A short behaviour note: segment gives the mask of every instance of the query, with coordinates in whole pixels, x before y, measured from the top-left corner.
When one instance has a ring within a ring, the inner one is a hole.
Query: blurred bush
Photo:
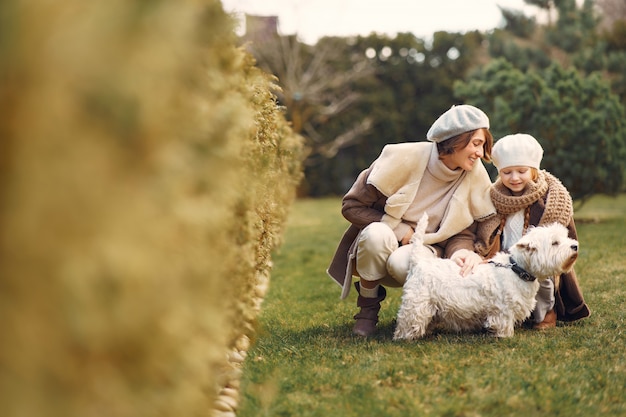
[[[270,91],[271,80],[254,67],[253,60],[237,47],[232,23],[217,0],[109,0],[105,2],[4,0],[0,5],[0,329],[0,416],[125,416],[210,415],[217,393],[238,376],[223,374],[231,350],[246,351],[241,337],[253,337],[255,320],[269,277],[272,249],[279,245],[284,222],[300,176],[303,150],[300,138],[292,133]]]

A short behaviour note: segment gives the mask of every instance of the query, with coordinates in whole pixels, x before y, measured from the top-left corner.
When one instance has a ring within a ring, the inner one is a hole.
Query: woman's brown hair
[[[490,131],[486,128],[482,128],[463,133],[441,142],[437,143],[438,152],[440,157],[453,154],[458,151],[466,147],[477,130],[482,130],[485,136],[484,153],[482,159],[486,162],[491,162],[491,155],[493,144],[493,137]]]

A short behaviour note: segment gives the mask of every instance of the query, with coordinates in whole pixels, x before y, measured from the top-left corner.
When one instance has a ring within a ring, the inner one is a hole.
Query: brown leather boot
[[[367,337],[371,336],[375,333],[378,320],[378,314],[381,307],[380,303],[386,298],[386,291],[384,287],[380,286],[379,289],[377,298],[366,298],[359,295],[357,299],[357,307],[360,307],[360,311],[354,317],[356,322],[353,328],[353,333],[358,336]],[[355,285],[356,290],[360,293],[360,283],[356,282]]]
[[[556,321],[557,317],[556,313],[554,309],[553,309],[549,311],[548,311],[545,316],[543,321],[534,325],[533,329],[539,330],[543,330],[553,328],[557,327],[556,326]]]

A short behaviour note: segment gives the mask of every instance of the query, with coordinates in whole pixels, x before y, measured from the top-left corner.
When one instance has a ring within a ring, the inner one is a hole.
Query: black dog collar
[[[502,267],[511,268],[513,272],[517,274],[522,280],[530,282],[536,280],[536,277],[528,272],[522,268],[516,263],[512,257],[509,258],[509,264],[503,264],[492,261],[488,262],[498,267]]]

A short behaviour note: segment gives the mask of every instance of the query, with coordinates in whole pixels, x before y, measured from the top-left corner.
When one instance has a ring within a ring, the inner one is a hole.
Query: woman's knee
[[[391,228],[385,224],[380,222],[374,222],[364,228],[360,234],[358,244],[358,249],[362,251],[373,252],[377,253],[380,252],[388,252],[390,253],[398,247],[397,239]]]
[[[398,248],[398,243],[392,230],[387,226],[381,223],[372,223],[362,230],[359,239],[357,246],[356,259],[356,270],[361,278],[368,281],[374,281],[379,280],[387,276],[387,270],[386,265],[389,255]]]
[[[400,247],[389,255],[387,262],[387,270],[390,276],[396,281],[403,285],[407,278],[409,270],[409,266],[411,249],[411,245],[406,245]]]

